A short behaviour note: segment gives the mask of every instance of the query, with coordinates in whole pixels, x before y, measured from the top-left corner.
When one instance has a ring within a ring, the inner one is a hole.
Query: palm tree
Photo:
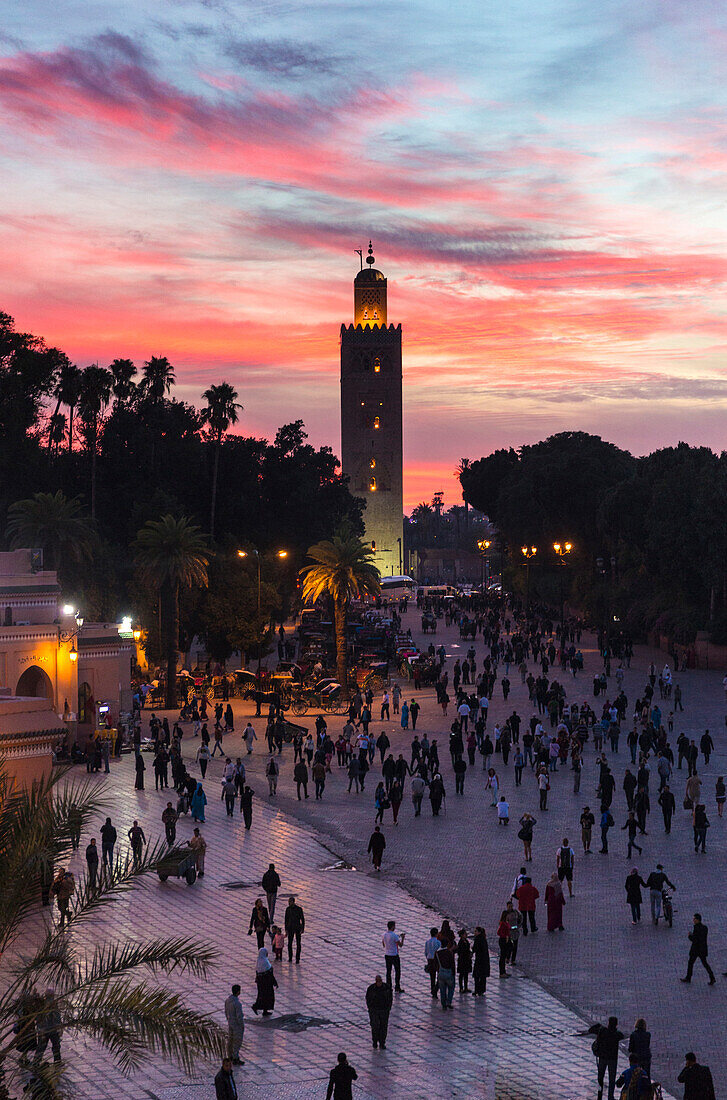
[[[154,404],[159,404],[166,394],[170,392],[172,385],[176,382],[175,372],[167,357],[159,357],[153,356],[144,363],[141,387],[145,395],[149,397]]]
[[[327,594],[333,600],[337,658],[337,677],[343,689],[347,691],[347,645],[346,632],[347,610],[349,601],[364,594],[377,595],[380,591],[380,572],[373,563],[373,550],[352,532],[349,525],[343,523],[332,539],[319,542],[308,548],[308,555],[314,561],[299,572],[303,580],[302,595],[304,602],[313,604],[322,596]]]
[[[112,391],[118,405],[122,406],[128,403],[136,390],[134,379],[136,372],[136,367],[131,359],[116,358],[110,365],[109,369],[113,377]]]
[[[103,937],[97,922],[102,909],[141,886],[169,852],[162,842],[146,850],[136,866],[125,856],[104,868],[95,888],[77,871],[77,886],[69,908],[70,935],[55,926],[48,909],[40,910],[39,901],[50,885],[54,867],[65,866],[72,855],[71,820],[77,810],[85,827],[91,826],[107,803],[102,789],[85,781],[66,782],[62,769],[28,789],[16,788],[0,765],[0,960],[0,1098],[19,1095],[29,1075],[28,1093],[42,1100],[53,1100],[69,1094],[63,1063],[23,1068],[12,1055],[18,1038],[13,1029],[19,1020],[34,1031],[39,1014],[48,1008],[47,987],[54,987],[54,1006],[60,1014],[62,1029],[101,1045],[127,1076],[151,1058],[168,1057],[190,1074],[198,1068],[199,1060],[224,1053],[225,1036],[211,1017],[189,1009],[180,995],[164,988],[154,975],[182,972],[206,979],[218,952],[198,940],[174,936],[136,939]]]
[[[244,407],[237,402],[238,392],[228,383],[224,382],[217,385],[213,385],[202,394],[208,406],[202,410],[202,421],[208,424],[215,445],[210,522],[210,538],[214,540],[217,486],[220,450],[223,436],[231,424],[237,423],[239,411]]]
[[[96,364],[88,367],[83,371],[80,390],[79,411],[84,430],[86,445],[91,457],[91,519],[95,521],[96,507],[96,464],[98,445],[99,421],[104,410],[110,401],[113,383],[113,376],[109,370],[100,367]]]
[[[39,492],[31,498],[14,502],[9,508],[6,535],[12,548],[43,548],[49,569],[58,570],[64,561],[71,560],[78,562],[85,560],[89,556],[91,547],[91,533],[87,519],[83,516],[78,498],[68,499],[59,489],[55,494]]]
[[[135,560],[142,578],[148,583],[159,590],[162,633],[166,643],[167,662],[166,707],[172,710],[176,705],[176,678],[179,638],[179,604],[180,588],[207,587],[209,558],[201,531],[186,517],[176,518],[168,514],[157,521],[149,520],[138,533],[135,544]]]
[[[51,421],[51,425],[59,413],[60,406],[65,405],[70,409],[69,423],[69,438],[68,451],[72,450],[72,434],[74,410],[79,399],[82,372],[77,366],[68,362],[64,362],[60,367],[54,391],[57,403]],[[53,442],[49,433],[48,449],[51,450]]]
[[[68,421],[64,413],[54,413],[50,418],[48,431],[49,437],[49,450],[52,456],[54,450],[56,458],[59,452],[60,444],[65,440]]]
[[[462,484],[462,475],[464,474],[470,469],[471,463],[468,458],[461,458],[455,470],[455,474]],[[468,502],[464,495],[464,490],[463,493],[463,499],[465,514],[465,529],[467,532],[469,525]]]

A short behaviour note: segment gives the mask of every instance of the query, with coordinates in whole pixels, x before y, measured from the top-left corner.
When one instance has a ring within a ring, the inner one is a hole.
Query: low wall
[[[686,657],[687,667],[691,668],[727,671],[727,646],[712,644],[705,635],[698,635],[696,641],[688,646],[678,643],[673,643],[669,636],[653,633],[649,635],[649,644],[669,654],[676,652],[679,656],[679,666],[683,668],[683,658]]]

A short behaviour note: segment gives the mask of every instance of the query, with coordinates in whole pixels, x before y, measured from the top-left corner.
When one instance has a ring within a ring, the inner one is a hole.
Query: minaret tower
[[[401,325],[387,325],[387,279],[374,267],[375,259],[370,241],[366,264],[354,278],[354,324],[341,326],[341,420],[343,473],[349,476],[351,493],[365,500],[365,538],[375,552],[375,563],[383,576],[400,575],[403,570],[403,477]]]

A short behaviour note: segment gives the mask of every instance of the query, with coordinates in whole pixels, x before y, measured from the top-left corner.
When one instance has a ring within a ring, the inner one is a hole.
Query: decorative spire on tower
[[[369,243],[368,254],[366,258],[366,263],[371,266],[375,263],[375,258],[373,254],[372,242],[370,239]]]

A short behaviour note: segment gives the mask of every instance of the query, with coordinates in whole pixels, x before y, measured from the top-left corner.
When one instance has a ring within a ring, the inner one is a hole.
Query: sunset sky
[[[376,0],[370,3],[283,0],[25,1],[4,6],[0,41],[0,307],[81,364],[166,353],[176,366],[182,397],[194,402],[211,381],[232,381],[245,407],[239,430],[269,436],[280,423],[303,417],[313,442],[339,447],[339,325],[351,319],[355,250],[373,240],[378,265],[389,278],[389,319],[404,325],[406,505],[445,489],[447,504],[456,503],[455,463],[563,430],[587,429],[639,453],[679,441],[727,446],[727,8],[714,0],[507,0]]]

